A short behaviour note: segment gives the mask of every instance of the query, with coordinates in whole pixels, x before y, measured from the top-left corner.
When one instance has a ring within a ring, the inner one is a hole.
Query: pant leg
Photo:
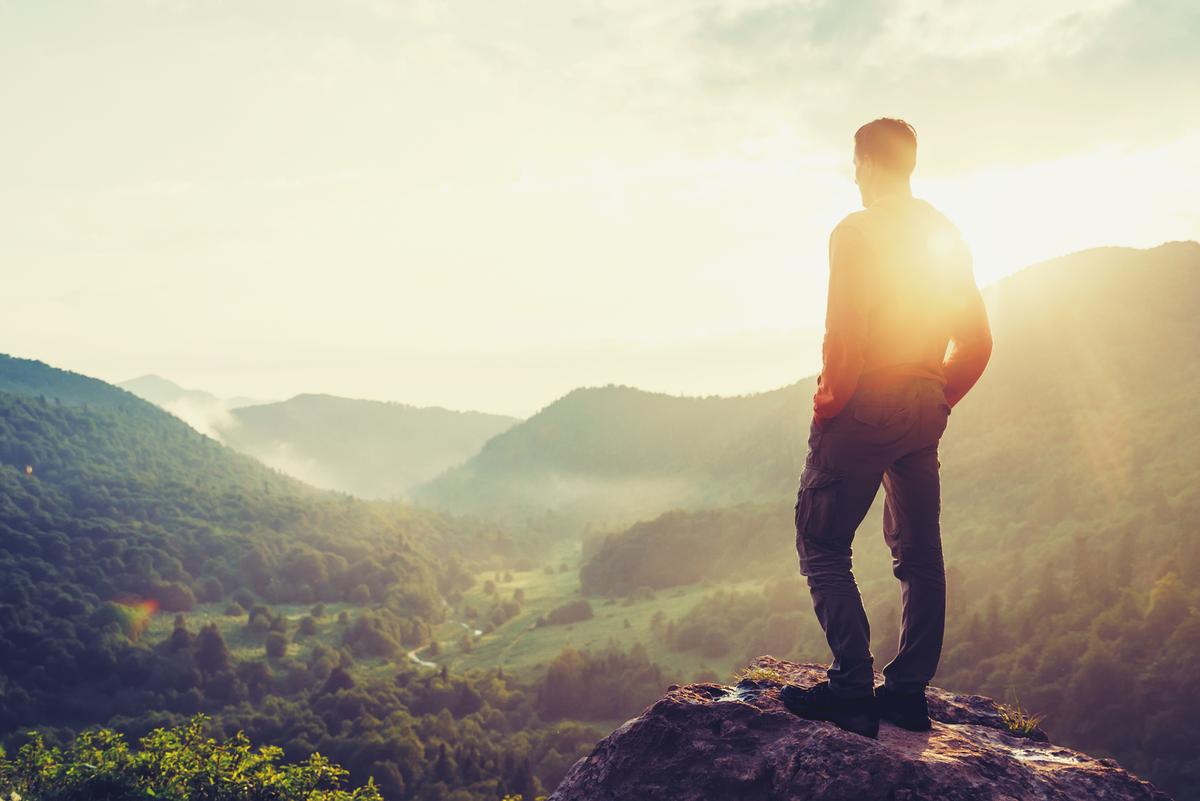
[[[884,537],[892,553],[893,574],[901,581],[902,601],[902,617],[898,653],[883,669],[886,685],[902,692],[923,690],[933,677],[939,663],[944,631],[946,587],[940,528],[940,484],[937,440],[900,458],[884,472],[883,482],[886,496],[883,521]]]
[[[796,506],[796,545],[802,574],[806,576],[816,614],[833,654],[833,660],[827,675],[833,692],[846,696],[872,694],[874,680],[869,624],[852,570],[852,542],[855,532],[872,504],[883,476],[882,471],[861,471],[840,469],[809,461],[802,471]]]

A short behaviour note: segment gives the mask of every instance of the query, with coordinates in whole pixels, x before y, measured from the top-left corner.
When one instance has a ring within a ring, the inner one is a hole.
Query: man
[[[991,355],[992,343],[987,314],[974,278],[970,252],[955,226],[928,203],[912,196],[909,179],[916,160],[916,132],[903,120],[881,118],[862,126],[855,134],[855,177],[865,209],[846,216],[833,230],[829,245],[830,274],[822,370],[818,378],[806,459],[795,504],[796,544],[802,574],[806,576],[816,613],[834,657],[825,680],[809,690],[789,684],[780,695],[788,709],[806,717],[833,721],[846,730],[877,738],[880,717],[914,731],[931,728],[924,692],[940,661],[945,615],[945,578],[941,544],[938,445],[953,408],[979,379]],[[902,618],[898,654],[883,668],[884,684],[875,689],[868,620],[851,569],[851,542],[882,481],[885,491],[883,531],[902,590]]]

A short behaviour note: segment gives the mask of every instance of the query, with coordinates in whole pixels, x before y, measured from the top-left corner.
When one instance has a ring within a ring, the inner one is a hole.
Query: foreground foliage
[[[48,801],[85,798],[100,801],[121,801],[152,798],[185,801],[351,801],[383,801],[373,782],[348,792],[340,787],[348,772],[315,752],[299,764],[277,764],[283,749],[269,745],[255,749],[242,731],[223,743],[205,736],[206,716],[198,715],[182,726],[154,730],[140,740],[141,750],[132,750],[119,733],[103,728],[82,732],[66,750],[47,745],[36,733],[11,760],[0,757],[0,797]]]

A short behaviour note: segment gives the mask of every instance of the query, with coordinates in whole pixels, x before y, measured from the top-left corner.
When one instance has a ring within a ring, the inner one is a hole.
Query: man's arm
[[[870,250],[862,234],[854,226],[843,223],[836,227],[830,237],[829,248],[830,272],[825,331],[822,349],[823,367],[818,379],[818,387],[813,399],[814,418],[822,419],[831,418],[839,414],[855,391],[864,362],[864,352],[867,339],[870,302]]]
[[[964,248],[966,263],[965,270],[968,280],[955,315],[949,352],[943,361],[943,371],[948,381],[943,391],[951,408],[961,400],[980,378],[990,358],[992,350],[992,339],[989,322],[984,301],[973,276],[970,253]]]

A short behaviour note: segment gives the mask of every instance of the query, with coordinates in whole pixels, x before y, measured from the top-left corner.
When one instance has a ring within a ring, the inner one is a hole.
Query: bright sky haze
[[[712,0],[468,2],[334,0],[0,0],[0,257],[5,275],[0,350],[115,381],[151,372],[219,395],[281,398],[308,391],[527,416],[577,386],[617,383],[682,394],[738,394],[780,387],[819,370],[830,229],[860,204],[851,166],[853,130],[877,116],[902,116],[920,135],[913,193],[934,203],[964,230],[982,285],[1037,261],[1096,245],[1152,246],[1167,240],[1200,238],[1200,6],[1193,2],[933,2]]]

